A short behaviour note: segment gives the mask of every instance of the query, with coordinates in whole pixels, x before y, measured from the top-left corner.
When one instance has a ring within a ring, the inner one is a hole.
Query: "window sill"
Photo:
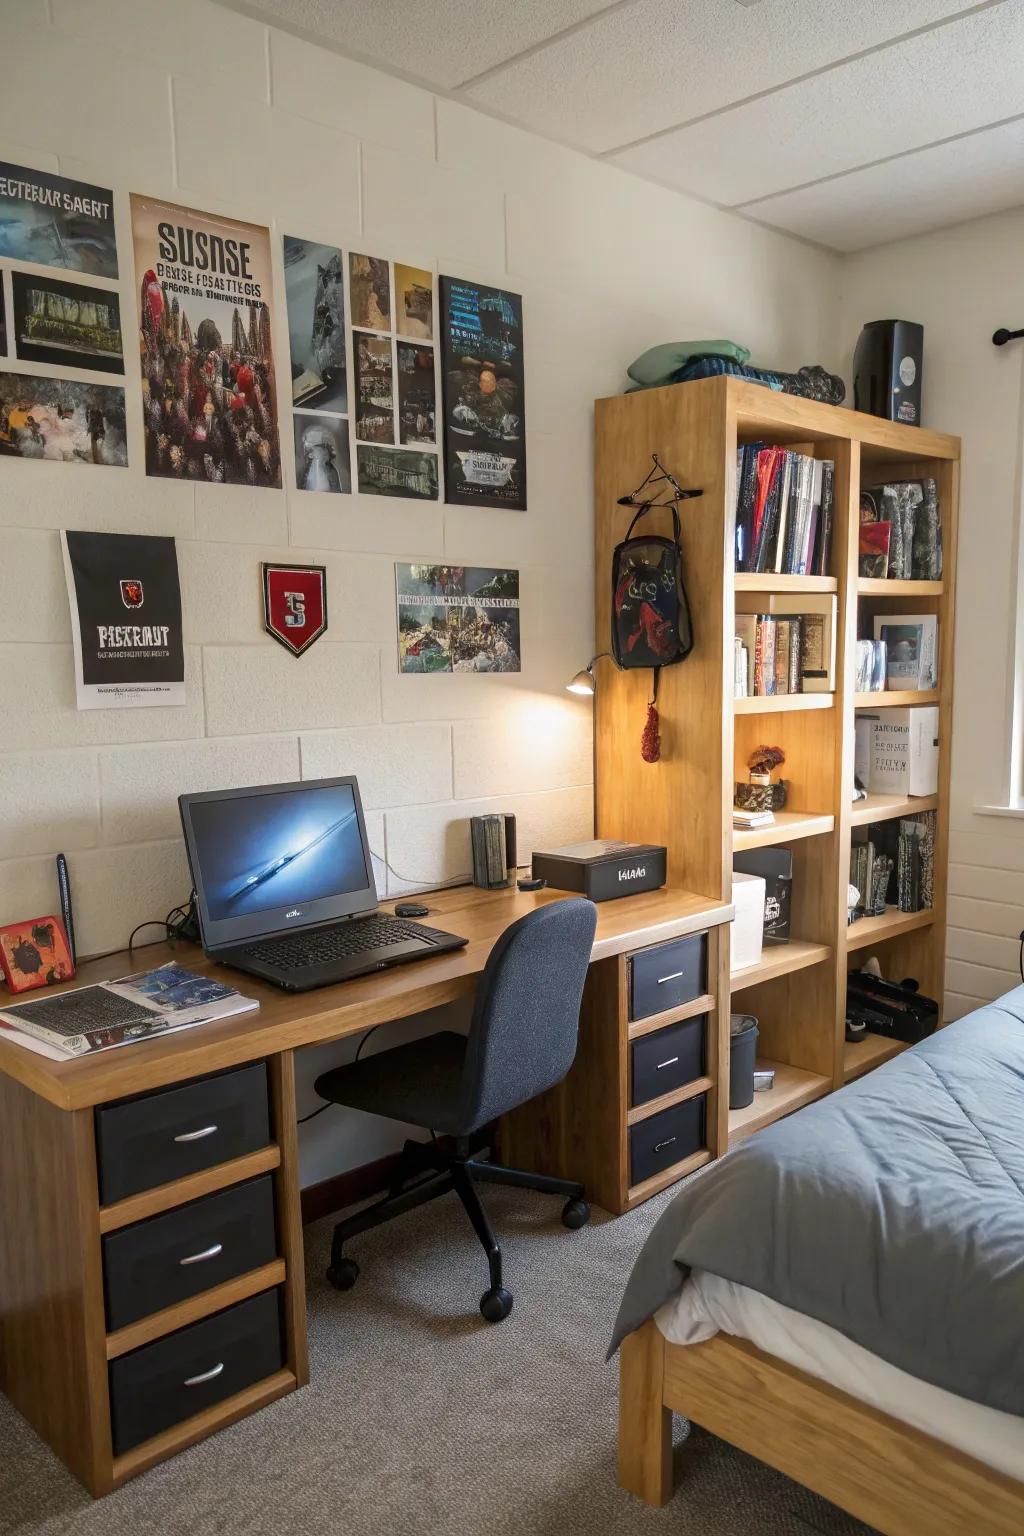
[[[973,808],[975,814],[979,815],[1006,818],[1024,819],[1024,804],[1019,803],[1005,806],[997,805],[978,805]]]

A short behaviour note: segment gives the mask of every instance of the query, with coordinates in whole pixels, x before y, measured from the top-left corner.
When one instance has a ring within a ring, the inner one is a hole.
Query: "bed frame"
[[[619,1484],[652,1506],[663,1506],[672,1495],[671,1416],[675,1411],[722,1439],[766,1463],[889,1536],[1020,1536],[1024,1529],[1024,1483],[1009,1478],[930,1437],[730,1335],[720,1334],[707,1342],[685,1347],[667,1342],[652,1320],[622,1342],[620,1367]]]

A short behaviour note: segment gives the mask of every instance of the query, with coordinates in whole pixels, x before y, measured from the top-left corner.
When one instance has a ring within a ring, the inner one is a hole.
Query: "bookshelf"
[[[695,629],[695,649],[686,662],[662,671],[659,694],[663,754],[656,765],[642,762],[639,744],[652,682],[650,672],[621,672],[609,661],[599,663],[595,707],[596,835],[667,844],[670,882],[716,899],[730,899],[733,852],[779,844],[793,852],[794,880],[790,943],[765,948],[758,964],[731,974],[732,1007],[759,1017],[759,1064],[776,1068],[776,1087],[730,1115],[725,1092],[717,1095],[719,1122],[710,1145],[741,1138],[882,1064],[901,1048],[876,1036],[849,1045],[844,1032],[846,971],[875,953],[887,976],[916,975],[923,991],[941,1000],[944,968],[957,510],[960,445],[956,438],[769,391],[742,380],[722,378],[645,391],[596,402],[596,651],[606,651],[610,625],[608,581],[612,549],[624,536],[630,513],[615,501],[645,477],[654,451],[683,483],[704,493],[681,507],[684,564]],[[833,548],[829,572],[819,576],[734,573],[733,552],[737,449],[748,442],[776,444],[835,463]],[[836,692],[736,699],[731,695],[737,593],[837,595]],[[945,564],[941,581],[866,580],[857,575],[860,484],[927,475],[938,482]],[[847,926],[846,898],[852,828],[923,811],[937,811],[933,908],[920,913],[887,912]],[[939,788],[931,797],[875,796],[853,803],[853,737],[857,711],[937,703],[940,711]],[[879,613],[931,612],[940,618],[939,687],[929,693],[855,693],[855,642]],[[786,752],[787,805],[772,827],[734,833],[731,816],[734,781],[746,776],[746,756],[760,742],[778,743]],[[728,1063],[727,1006],[720,1007],[715,1055],[724,1074]],[[646,532],[670,534],[670,522],[650,515]]]

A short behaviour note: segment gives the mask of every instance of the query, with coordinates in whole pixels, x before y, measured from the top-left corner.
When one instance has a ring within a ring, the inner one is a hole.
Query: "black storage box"
[[[642,1120],[629,1128],[630,1160],[630,1185],[635,1186],[658,1173],[679,1163],[704,1148],[706,1141],[706,1094],[700,1094]]]
[[[669,1093],[703,1076],[705,1069],[706,1015],[699,1015],[638,1038],[631,1043],[631,1106],[638,1106]]]
[[[707,932],[701,932],[680,937],[633,953],[628,959],[629,999],[629,1017],[632,1022],[682,1006],[699,998],[707,992]]]
[[[667,849],[663,846],[635,844],[611,840],[596,840],[547,851],[535,851],[532,860],[533,878],[542,878],[553,888],[579,893],[596,902],[656,889],[665,885],[667,877]]]
[[[769,943],[789,942],[793,870],[793,858],[792,849],[768,847],[734,854],[733,870],[765,878],[765,904],[763,930],[764,940]]]
[[[933,1034],[938,1026],[939,1009],[937,1002],[920,994],[913,986],[889,982],[870,973],[853,971],[849,974],[847,992],[847,1016],[865,1022],[868,1031],[904,1043],[915,1044]]]

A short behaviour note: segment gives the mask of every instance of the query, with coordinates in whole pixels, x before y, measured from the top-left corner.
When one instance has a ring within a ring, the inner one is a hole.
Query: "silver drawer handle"
[[[225,1367],[223,1361],[209,1370],[203,1373],[187,1379],[182,1383],[186,1387],[192,1387],[204,1384],[216,1378],[224,1371]]]
[[[658,1152],[671,1145],[677,1140],[677,1136],[673,1136],[654,1145],[654,1152]]]
[[[203,1139],[217,1132],[219,1128],[216,1123],[187,1133],[181,1133],[173,1138],[176,1143],[189,1143]]]
[[[657,1065],[656,1070],[661,1070],[668,1066],[678,1063],[679,1059],[678,1055],[658,1064]]]
[[[680,970],[664,977],[658,978],[657,984],[660,985],[666,982],[678,979],[684,976],[684,971]]]
[[[179,1263],[182,1267],[205,1261],[214,1258],[223,1252],[223,1244],[216,1243],[207,1249],[201,1252],[180,1259]]]

